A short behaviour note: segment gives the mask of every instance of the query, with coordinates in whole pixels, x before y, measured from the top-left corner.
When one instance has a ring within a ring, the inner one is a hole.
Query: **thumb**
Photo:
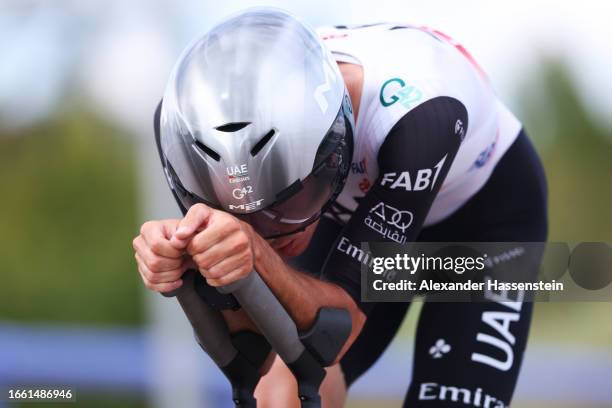
[[[185,248],[190,240],[202,227],[206,222],[212,213],[212,209],[203,204],[197,204],[190,207],[190,208],[185,216],[179,223],[171,239],[171,244],[177,248]]]

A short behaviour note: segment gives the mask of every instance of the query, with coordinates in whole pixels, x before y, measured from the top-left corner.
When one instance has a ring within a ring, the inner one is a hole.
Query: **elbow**
[[[349,304],[347,308],[350,314],[351,318],[351,331],[340,352],[332,364],[338,364],[343,357],[350,348],[361,332],[366,321],[367,317],[350,296],[349,297],[347,293],[348,302]]]
[[[356,339],[359,334],[360,334],[367,319],[366,316],[356,304],[355,306],[355,310],[351,311],[352,323],[351,334],[346,342],[349,343],[350,341],[349,348]]]

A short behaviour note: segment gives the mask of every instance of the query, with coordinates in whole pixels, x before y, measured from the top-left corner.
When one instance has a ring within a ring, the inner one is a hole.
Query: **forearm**
[[[271,289],[293,319],[300,330],[308,330],[315,321],[318,311],[323,307],[333,307],[347,310],[351,314],[352,326],[351,333],[340,355],[344,353],[352,343],[361,330],[365,321],[365,316],[349,295],[341,288],[333,283],[325,282],[295,270],[285,263],[283,259],[270,247],[266,241],[253,231],[251,234],[253,247],[255,268],[262,278]]]

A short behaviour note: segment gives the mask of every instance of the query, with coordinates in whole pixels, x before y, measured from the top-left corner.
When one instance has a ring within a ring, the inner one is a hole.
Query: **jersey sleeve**
[[[360,201],[353,215],[343,229],[325,263],[322,272],[322,278],[340,286],[352,297],[367,316],[374,304],[360,302],[361,263],[365,257],[360,247],[362,242],[377,242],[392,241],[402,243],[411,242],[416,239],[432,204],[451,166],[468,126],[467,109],[458,99],[442,96],[428,100],[405,114],[392,128],[380,146],[378,157],[379,175],[371,188]]]

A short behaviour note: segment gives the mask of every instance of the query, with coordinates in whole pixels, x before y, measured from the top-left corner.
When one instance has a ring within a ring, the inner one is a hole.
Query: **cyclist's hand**
[[[178,249],[171,245],[170,239],[176,230],[180,220],[169,219],[171,220],[150,221],[143,224],[139,234],[133,241],[138,270],[145,285],[149,289],[158,292],[166,292],[174,290],[182,285],[181,276],[191,264],[190,258],[184,255],[184,250]]]
[[[250,238],[250,227],[230,214],[210,208],[203,204],[196,204],[190,208],[187,214],[180,223],[170,243],[176,248],[184,248],[191,257],[201,273],[206,279],[209,285],[216,287],[228,285],[247,276],[253,270],[253,255],[252,242]]]

